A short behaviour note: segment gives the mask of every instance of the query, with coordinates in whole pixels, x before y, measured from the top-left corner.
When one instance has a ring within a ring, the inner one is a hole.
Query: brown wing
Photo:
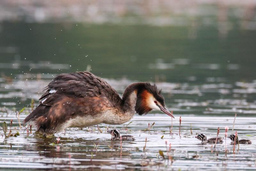
[[[121,101],[121,99],[117,92],[105,81],[89,72],[76,72],[78,73],[62,74],[57,76],[54,80],[50,82],[46,89],[44,93],[40,98],[41,104],[48,106],[50,106],[61,96],[66,96],[75,98],[92,97],[105,97],[111,102],[116,103],[120,101]]]

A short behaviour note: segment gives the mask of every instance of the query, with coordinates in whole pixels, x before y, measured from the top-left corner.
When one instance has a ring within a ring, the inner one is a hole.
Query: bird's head
[[[113,138],[119,138],[120,137],[120,133],[115,129],[113,130],[109,130],[106,132],[110,133]]]
[[[162,111],[164,113],[174,118],[173,114],[166,109],[165,104],[164,98],[161,93],[161,90],[158,90],[156,86],[157,85],[152,85],[148,83],[146,83],[138,89],[137,94],[137,100],[135,108],[136,112],[141,115],[150,112],[150,111],[155,109],[156,110]]]
[[[198,134],[194,137],[202,141],[203,143],[203,141],[207,141],[207,139],[206,135],[205,135],[201,133],[202,134]]]
[[[229,139],[230,137],[231,141],[235,141],[235,139],[237,143],[238,139],[238,136],[234,135],[236,134],[232,134],[228,136]]]

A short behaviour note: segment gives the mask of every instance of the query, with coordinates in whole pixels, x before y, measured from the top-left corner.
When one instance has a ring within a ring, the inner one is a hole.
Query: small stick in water
[[[236,118],[237,117],[237,113],[236,113],[234,118],[232,131],[234,131],[234,127]]]
[[[103,132],[97,124],[97,128],[101,134]]]
[[[10,125],[10,130],[9,135],[11,135],[12,129],[11,131],[12,127],[13,120],[11,118]]]
[[[233,147],[233,154],[235,154],[235,147],[237,139],[237,130],[235,133],[235,137]]]
[[[170,134],[172,134],[173,124],[173,118],[171,116],[171,121]],[[171,114],[173,114],[173,111],[171,111]]]
[[[225,128],[225,152],[227,152],[227,148],[226,143],[227,133],[229,129],[229,127],[227,125]]]
[[[180,115],[179,124],[179,135],[180,137],[181,127],[181,117]]]
[[[147,142],[147,138],[145,138],[145,146],[143,148],[144,153],[145,151]]]
[[[57,145],[60,141],[60,137],[57,137],[56,140]]]
[[[214,148],[216,148],[217,141],[218,139],[218,137],[220,130],[218,126],[217,132],[217,136],[215,142]]]
[[[120,136],[120,157],[122,160],[122,136]]]
[[[32,125],[30,125],[30,133],[32,133]]]
[[[192,124],[190,124],[190,130],[191,136],[193,134],[192,129]]]

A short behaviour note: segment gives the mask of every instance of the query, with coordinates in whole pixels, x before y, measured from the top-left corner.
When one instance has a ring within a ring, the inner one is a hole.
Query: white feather
[[[58,92],[54,89],[52,89],[48,92],[51,94]]]
[[[148,106],[153,109],[158,110],[162,111],[160,109],[155,103],[156,100],[155,99],[152,95],[148,100]]]

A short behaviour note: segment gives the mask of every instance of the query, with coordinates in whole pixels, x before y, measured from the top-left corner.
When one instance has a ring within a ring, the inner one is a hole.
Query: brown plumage
[[[232,134],[227,138],[230,138],[232,142],[231,143],[233,146],[234,142],[236,144],[252,144],[252,142],[250,140],[244,139],[239,140],[238,138],[239,137],[233,134]]]
[[[207,139],[207,136],[201,133],[202,134],[198,134],[195,138],[196,138],[200,140],[202,144],[207,144],[205,143],[213,144],[217,143],[218,144],[222,144],[223,142],[222,138],[220,137],[216,137]]]
[[[51,81],[40,98],[40,104],[30,115],[25,118],[24,123],[33,122],[37,127],[38,131],[45,133],[54,133],[62,130],[68,127],[84,127],[102,123],[113,124],[121,124],[130,120],[136,111],[139,115],[147,113],[153,109],[157,109],[162,111],[168,115],[173,117],[173,115],[165,108],[164,99],[160,91],[158,91],[156,86],[148,83],[134,83],[128,86],[125,91],[122,98],[118,94],[107,82],[89,72],[76,72],[78,73],[63,74],[59,75]]]
[[[135,139],[133,136],[129,135],[120,135],[120,134],[115,128],[114,130],[110,130],[107,132],[111,134],[111,140],[117,141],[115,140],[130,141],[134,141]]]

